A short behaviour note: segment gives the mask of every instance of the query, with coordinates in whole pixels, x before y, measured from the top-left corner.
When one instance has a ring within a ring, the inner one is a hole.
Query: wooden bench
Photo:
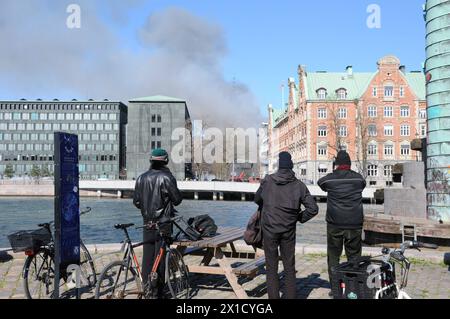
[[[233,273],[234,273],[239,276],[252,277],[250,278],[256,277],[257,274],[261,267],[262,268],[265,264],[265,256],[262,256],[258,258],[249,262],[247,262],[233,269]]]

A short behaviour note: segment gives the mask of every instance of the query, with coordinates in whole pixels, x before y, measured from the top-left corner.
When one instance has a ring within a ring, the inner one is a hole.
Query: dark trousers
[[[284,280],[285,284],[285,299],[296,299],[296,285],[295,260],[296,228],[288,232],[277,234],[273,234],[263,230],[263,242],[266,261],[267,283],[268,299],[280,299],[280,286],[278,273],[279,259],[279,250],[280,250],[285,276]]]
[[[144,287],[148,284],[149,278],[151,272],[156,258],[159,252],[161,245],[161,238],[158,230],[150,230],[144,229],[143,234],[143,242],[144,240],[142,263],[141,268],[143,280]],[[163,294],[165,273],[165,258],[162,258],[157,272],[158,274],[158,279],[157,288],[153,292],[153,297],[163,298]]]
[[[341,229],[329,224],[327,226],[327,244],[328,266],[328,271],[331,284],[332,268],[339,265],[342,252],[344,246],[347,260],[351,260],[355,258],[360,257],[362,252],[362,229]]]

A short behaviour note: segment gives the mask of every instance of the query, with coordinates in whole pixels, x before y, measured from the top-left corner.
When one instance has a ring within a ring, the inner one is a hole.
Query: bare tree
[[[340,118],[339,111],[339,107],[336,105],[330,104],[327,108],[328,111],[330,115],[330,122],[329,120],[331,130],[330,131],[332,134],[332,138],[335,138],[333,139],[331,144],[329,140],[328,143],[328,147],[332,148],[336,153],[337,154],[341,149],[342,151],[344,144],[345,146],[345,137],[341,135],[341,131],[340,130],[341,126],[343,126],[344,122],[344,120]]]
[[[369,132],[369,124],[368,117],[365,111],[359,103],[359,99],[354,101],[357,109],[357,118],[356,122],[357,128],[357,136],[356,140],[357,150],[356,154],[357,158],[357,165],[359,173],[366,179],[368,175],[368,171],[367,167],[368,161],[368,147],[370,135]]]

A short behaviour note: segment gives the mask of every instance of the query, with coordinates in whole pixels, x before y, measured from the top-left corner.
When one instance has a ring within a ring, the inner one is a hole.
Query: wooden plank
[[[199,247],[207,247],[211,248],[223,246],[229,243],[237,240],[243,237],[244,230],[237,228],[231,230],[226,234],[220,235],[197,243]]]
[[[238,283],[238,279],[234,273],[230,263],[224,255],[221,249],[217,247],[215,257],[220,266],[224,272],[225,275],[229,283],[233,289],[233,290],[238,298],[239,299],[248,299],[248,296],[244,288]]]
[[[218,235],[213,237],[208,238],[204,238],[198,241],[178,241],[174,242],[175,245],[187,247],[198,247],[200,243],[207,241],[209,241],[219,236],[222,236],[232,230],[237,228],[227,227],[222,227],[218,229]]]
[[[253,260],[233,269],[233,272],[238,275],[243,276],[250,276],[255,275],[260,268],[265,265],[265,257],[260,257],[257,259]]]
[[[202,274],[217,275],[223,275],[225,274],[223,269],[219,267],[204,266],[194,265],[191,265],[187,266],[189,272],[192,273]]]

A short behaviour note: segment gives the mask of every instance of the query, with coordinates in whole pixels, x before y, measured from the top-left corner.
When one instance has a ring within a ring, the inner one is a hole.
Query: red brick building
[[[384,186],[392,181],[392,168],[394,164],[418,159],[421,154],[411,150],[410,144],[413,139],[426,136],[426,113],[425,78],[421,71],[406,72],[405,68],[395,56],[386,56],[378,61],[378,68],[377,72],[357,73],[349,65],[344,72],[339,73],[319,72],[308,72],[303,65],[298,68],[298,84],[293,78],[289,78],[289,99],[284,108],[278,110],[269,105],[269,152],[271,159],[270,167],[272,171],[276,168],[276,157],[279,151],[286,150],[292,152],[297,176],[305,181],[315,183],[321,177],[331,172],[333,159],[339,149],[346,149],[353,160],[353,169],[362,173],[372,186]]]

